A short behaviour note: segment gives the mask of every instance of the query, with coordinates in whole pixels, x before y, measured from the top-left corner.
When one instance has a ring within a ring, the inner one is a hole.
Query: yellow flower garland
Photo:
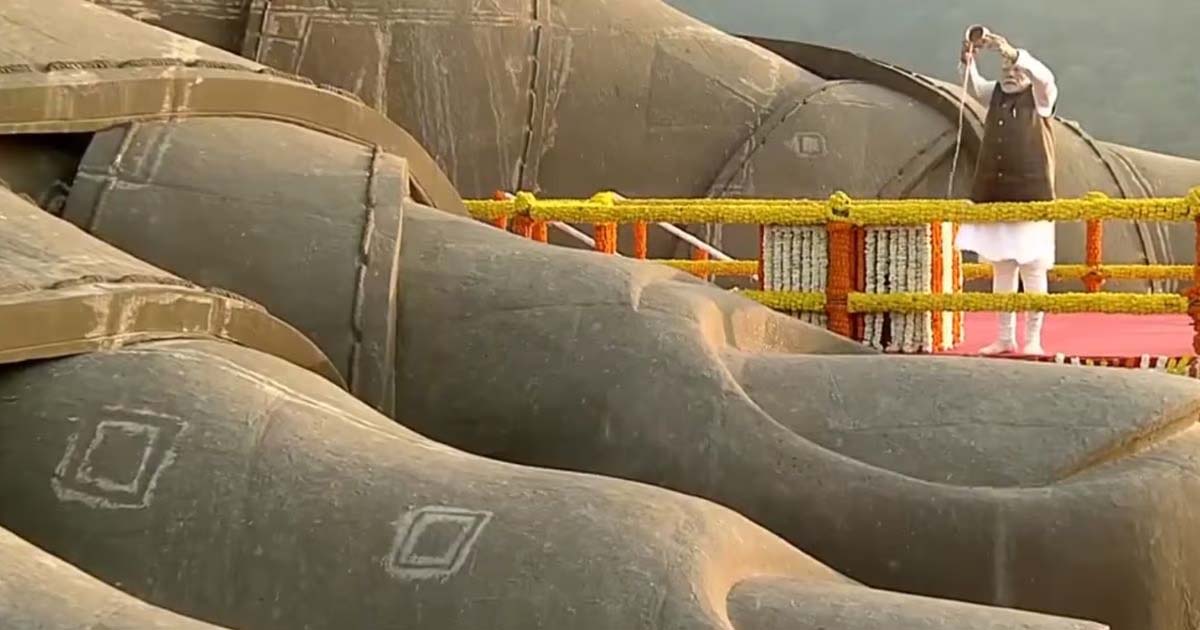
[[[1193,280],[1194,268],[1190,265],[1101,265],[1093,268],[1105,278],[1116,279],[1176,280]],[[1069,264],[1067,265],[1057,265],[1049,271],[1049,276],[1051,280],[1081,279],[1092,269],[1085,265]],[[989,264],[962,264],[963,279],[986,279],[992,277],[992,269]]]
[[[466,200],[465,202],[472,217],[484,221],[490,221],[501,218],[510,218],[516,214],[513,202],[508,200],[484,200]]]
[[[826,300],[826,293],[810,292],[795,292],[747,290],[739,293],[768,307],[777,310],[799,312],[818,312],[825,310]]]
[[[911,199],[907,200],[854,200],[841,191],[824,200],[752,199],[656,199],[628,200],[610,192],[599,193],[586,201],[565,199],[540,200],[523,191],[510,200],[474,200],[466,202],[473,217],[490,221],[516,216],[528,220],[602,224],[644,222],[751,224],[785,226],[827,226],[831,234],[848,229],[847,225],[902,227],[939,223],[986,223],[1024,221],[1070,221],[1129,220],[1178,222],[1200,220],[1200,186],[1181,198],[1135,199],[1111,199],[1101,193],[1090,193],[1083,198],[1051,201],[975,204],[966,200]],[[835,310],[844,320],[847,313],[914,313],[944,311],[1040,311],[1060,313],[1088,312],[1146,314],[1188,312],[1188,298],[1178,295],[1139,295],[1104,293],[1080,293],[1047,295],[967,293],[933,294],[906,293],[888,294],[849,292]],[[1050,272],[1053,279],[1085,278],[1092,272],[1107,278],[1192,280],[1194,267],[1183,265],[1059,265]],[[827,309],[826,292],[744,291],[744,295],[780,311],[818,312]],[[751,276],[759,272],[759,261],[705,261],[667,260],[658,262],[698,274]],[[990,278],[989,265],[961,265],[964,278]]]
[[[1100,193],[1091,193],[1083,198],[1033,202],[1007,202],[975,204],[967,200],[913,199],[895,200],[853,200],[840,191],[827,200],[751,199],[658,199],[628,200],[611,193],[600,193],[588,200],[556,199],[537,199],[528,192],[519,193],[511,201],[471,200],[466,202],[473,216],[485,220],[521,214],[540,221],[555,220],[580,223],[630,222],[715,223],[777,225],[814,225],[832,222],[846,222],[862,226],[898,226],[929,224],[934,222],[979,223],[1030,221],[1129,220],[1179,222],[1200,218],[1200,190],[1199,186],[1181,198],[1111,199]]]
[[[1180,295],[1164,294],[1068,293],[1042,295],[1021,293],[1011,294],[969,293],[947,294],[875,294],[857,293],[849,296],[849,309],[853,312],[908,312],[945,311],[985,312],[1004,311],[1042,311],[1054,313],[1109,313],[1142,314],[1187,313],[1187,298]]]
[[[927,294],[911,293],[877,294],[855,292],[848,295],[848,310],[853,313],[921,312],[942,311],[985,312],[1008,311],[1042,311],[1054,313],[1163,314],[1187,313],[1187,297],[1173,294],[1062,293],[1045,295],[1021,293],[1015,294],[964,293],[950,294]],[[819,311],[825,308],[825,294],[819,293],[766,291],[744,291],[740,293],[773,309],[792,311]]]
[[[748,277],[758,274],[758,261],[752,260],[719,261],[707,260],[663,259],[651,259],[652,261],[695,274]]]

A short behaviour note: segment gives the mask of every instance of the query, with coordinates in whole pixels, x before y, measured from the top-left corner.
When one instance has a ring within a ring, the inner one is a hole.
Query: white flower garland
[[[932,273],[932,230],[927,226],[905,227],[873,227],[865,229],[865,292],[873,293],[930,292],[938,281],[943,292],[952,292],[952,236],[949,223],[943,227],[943,273],[935,279]],[[828,259],[828,235],[824,226],[768,226],[764,232],[764,288],[771,291],[823,292],[827,289]],[[886,313],[865,315],[864,344],[884,350],[883,340],[885,327],[891,335],[886,350],[909,353],[933,351],[933,326],[942,326],[943,343],[940,349],[952,348],[952,313],[943,314],[936,322],[931,313]],[[799,312],[792,315],[808,323],[827,327],[827,316],[822,312]]]
[[[867,273],[866,284],[870,287],[867,292],[876,293],[886,293],[888,289],[888,272],[890,256],[889,251],[889,237],[885,228],[870,228],[867,233],[874,244],[873,251],[873,259]],[[873,316],[873,330],[867,341],[871,347],[883,350],[883,334],[890,318],[885,312]]]
[[[915,291],[927,293],[932,292],[932,229],[924,226],[910,228],[918,262],[913,268]],[[933,313],[914,313],[913,318],[913,324],[916,334],[913,342],[918,351],[929,353],[933,351]]]
[[[884,290],[881,281],[881,262],[886,256],[886,240],[881,239],[878,230],[869,228],[864,231],[866,267],[864,271],[864,291],[868,293],[878,293]],[[885,318],[884,314],[870,314],[865,316],[864,323],[864,343],[874,348],[880,348],[883,326]]]
[[[954,275],[953,263],[955,254],[954,249],[954,240],[953,225],[949,223],[942,223],[942,277],[937,280],[941,283],[941,291],[948,294],[954,292]],[[954,312],[944,312],[941,316],[941,321],[936,324],[942,327],[942,343],[939,350],[948,350],[954,348],[953,330]]]
[[[889,249],[891,256],[888,262],[888,285],[890,294],[901,291],[905,288],[902,272],[908,263],[902,235],[900,229],[889,229]],[[899,351],[904,335],[904,325],[903,316],[892,313],[888,313],[892,326],[892,338],[888,348],[892,351]]]
[[[821,292],[825,290],[828,265],[827,246],[827,235],[824,227],[802,226],[771,226],[766,229],[764,235],[764,286],[766,290],[777,291]],[[808,323],[825,326],[827,322],[826,314],[818,312],[793,312],[792,315]]]

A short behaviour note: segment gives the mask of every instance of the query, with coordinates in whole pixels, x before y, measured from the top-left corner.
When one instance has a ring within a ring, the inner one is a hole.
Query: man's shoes
[[[1016,352],[1017,348],[1015,332],[1017,316],[1015,312],[999,312],[997,316],[997,340],[980,350],[981,355],[992,355]]]
[[[1044,355],[1045,353],[1042,347],[1041,340],[1041,335],[1045,314],[1041,312],[1032,312],[1027,315],[1025,345],[1023,351],[1024,355]]]
[[[994,342],[983,348],[979,351],[981,355],[993,355],[1009,353],[1013,353],[1017,350],[1017,346],[1015,342],[1001,339]]]

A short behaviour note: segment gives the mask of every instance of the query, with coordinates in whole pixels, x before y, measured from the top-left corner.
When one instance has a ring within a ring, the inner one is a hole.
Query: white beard
[[[1001,89],[1006,93],[1012,94],[1021,92],[1028,88],[1031,84],[1028,80],[1019,82],[1014,84],[1001,79],[1000,84]]]

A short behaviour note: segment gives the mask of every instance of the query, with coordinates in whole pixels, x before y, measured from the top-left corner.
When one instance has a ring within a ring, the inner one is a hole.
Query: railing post
[[[758,290],[766,290],[765,265],[765,251],[766,225],[759,225],[758,232]]]
[[[617,250],[617,224],[610,222],[598,223],[593,225],[594,229],[595,251],[610,254],[615,254]]]
[[[536,198],[532,193],[524,192],[518,192],[514,199],[514,215],[511,221],[514,233],[525,238],[531,238],[533,220],[530,215],[536,202]]]
[[[633,224],[633,250],[634,258],[639,259],[646,259],[648,254],[648,226],[646,222],[642,221],[638,221]]]
[[[956,244],[961,225],[955,222],[952,226],[952,237],[951,241],[953,249],[952,254],[952,294],[963,294],[964,286],[962,271],[963,261],[961,251]],[[956,345],[965,341],[964,326],[964,313],[960,311],[954,311],[952,315],[952,345]]]
[[[594,250],[602,253],[617,254],[617,223],[612,221],[601,221],[593,224],[594,238]],[[589,199],[589,203],[606,206],[614,206],[617,198],[617,194],[610,192],[602,192],[594,195]]]
[[[489,220],[488,223],[497,228],[503,230],[507,230],[509,221],[508,216],[500,216]],[[496,201],[510,201],[515,199],[516,196],[499,189],[494,191],[492,199]]]
[[[1200,216],[1194,219],[1195,237],[1195,253],[1193,272],[1193,286],[1187,291],[1188,301],[1188,312],[1191,317],[1194,332],[1193,351],[1200,355]],[[1200,211],[1200,208],[1194,208],[1193,212]]]
[[[1104,286],[1105,280],[1102,274],[1095,269],[1102,264],[1103,230],[1103,221],[1098,219],[1085,220],[1085,262],[1089,269],[1085,274],[1082,279],[1086,292],[1092,293],[1097,292]],[[1089,200],[1102,201],[1108,198],[1105,194],[1097,192],[1087,194],[1085,198]]]
[[[1188,300],[1188,313],[1191,317],[1194,332],[1193,341],[1193,351],[1200,355],[1200,187],[1195,187],[1190,190],[1185,197],[1186,206],[1194,225],[1194,245],[1193,284],[1186,293]]]
[[[539,242],[544,243],[548,243],[548,224],[544,221],[533,221],[530,230],[532,239]]]
[[[695,261],[705,261],[710,260],[711,257],[708,251],[695,247],[691,247],[691,259]],[[704,272],[695,272],[694,275],[707,281],[711,281],[711,275]]]
[[[1095,269],[1102,264],[1103,221],[1097,219],[1086,221],[1086,261],[1089,271],[1084,275],[1083,280],[1086,291],[1090,293],[1098,292],[1105,283],[1104,276]]]
[[[930,245],[931,280],[930,291],[934,294],[941,294],[944,290],[943,282],[944,272],[943,257],[944,253],[943,244],[943,224],[936,221],[930,224]],[[943,336],[943,313],[939,311],[934,311],[930,313],[931,327],[931,353],[937,353],[942,349],[944,341]]]
[[[852,261],[853,265],[852,272],[853,285],[852,290],[856,292],[866,292],[866,247],[867,229],[862,226],[853,226],[851,232],[853,243]],[[853,339],[857,341],[866,341],[866,317],[862,314],[850,314],[853,332]]]
[[[526,216],[518,215],[513,218],[512,224],[514,233],[525,238],[533,238],[533,220]]]
[[[842,193],[835,193],[830,199],[830,212],[826,223],[827,239],[828,276],[826,286],[826,313],[828,320],[827,327],[836,334],[851,338],[853,331],[852,321],[848,309],[848,296],[853,286],[853,258],[855,249],[853,241],[853,226],[848,222],[840,219],[849,213],[849,198]]]

